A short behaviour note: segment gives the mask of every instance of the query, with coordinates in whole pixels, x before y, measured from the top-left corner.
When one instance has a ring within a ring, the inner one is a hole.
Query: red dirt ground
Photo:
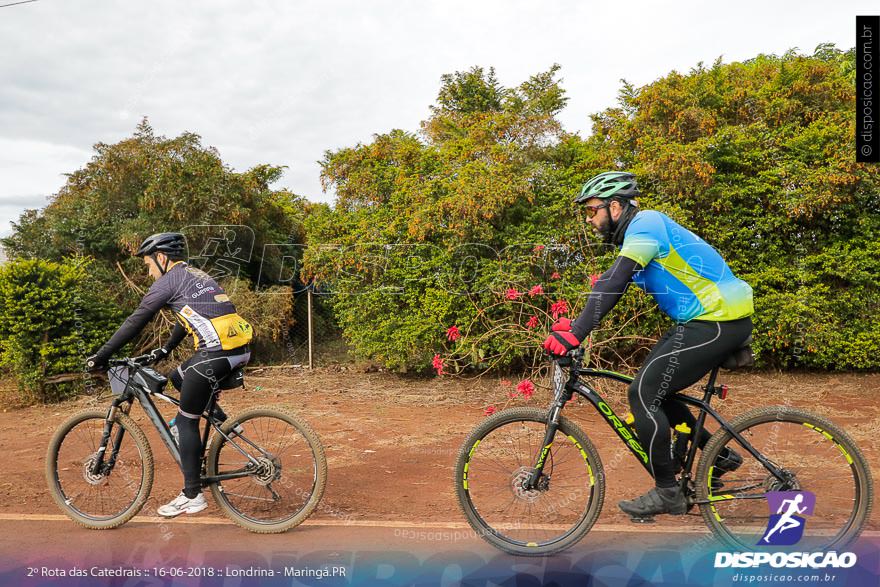
[[[313,370],[266,370],[247,373],[248,389],[224,393],[222,403],[228,414],[258,404],[283,404],[299,412],[320,435],[329,461],[328,486],[316,517],[379,520],[464,521],[452,493],[452,470],[458,449],[471,428],[482,419],[485,406],[505,399],[506,391],[494,377],[468,381],[451,378],[420,379],[339,367]],[[715,405],[728,418],[754,407],[785,402],[819,412],[845,428],[859,444],[874,472],[880,471],[880,374],[730,373],[721,378],[731,386],[730,398]],[[102,398],[83,398],[61,404],[4,410],[0,415],[0,443],[6,455],[0,467],[0,513],[60,513],[47,493],[43,470],[47,445],[56,427],[71,414],[84,407],[107,406],[107,395]],[[601,523],[629,523],[616,506],[617,500],[637,495],[650,486],[649,477],[633,458],[606,472],[608,487]],[[132,414],[148,433],[157,461],[156,481],[143,513],[152,516],[157,506],[175,496],[182,484],[181,476],[140,408],[134,407]],[[589,405],[572,405],[565,409],[565,415],[579,423],[592,439],[606,464],[623,446]],[[621,388],[608,399],[619,415],[627,412]],[[548,396],[541,390],[530,401],[516,400],[514,405],[546,406]],[[875,513],[868,524],[870,529],[880,529],[880,517]],[[676,519],[658,520],[658,525],[676,525]],[[687,519],[687,524],[701,524],[700,517]],[[170,405],[161,408],[171,419]],[[220,515],[212,503],[210,514]]]

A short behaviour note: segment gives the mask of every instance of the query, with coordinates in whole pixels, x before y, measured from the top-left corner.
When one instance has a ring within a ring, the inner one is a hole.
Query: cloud
[[[0,196],[0,206],[5,207],[20,208],[18,207],[29,208],[39,208],[45,205],[47,202],[48,197],[46,195],[38,194],[30,194],[26,195],[8,195]]]
[[[675,68],[685,71],[701,60],[710,62],[723,53],[727,61],[748,58],[760,52],[782,52],[795,45],[807,51],[825,40],[851,46],[854,14],[874,7],[865,1],[838,5],[807,1],[793,5],[745,2],[733,7],[692,2],[631,4],[586,2],[466,1],[272,1],[126,2],[41,0],[35,3],[0,9],[0,44],[6,57],[0,63],[0,173],[0,200],[30,206],[21,194],[53,194],[64,182],[63,174],[84,165],[95,142],[114,142],[131,135],[139,119],[146,114],[158,133],[172,136],[184,131],[196,132],[237,170],[266,162],[290,167],[280,184],[312,199],[329,200],[320,190],[318,161],[326,150],[352,145],[393,128],[417,131],[437,93],[440,75],[476,65],[495,66],[502,84],[516,84],[558,61],[571,102],[561,117],[567,129],[589,133],[589,114],[614,104],[621,77],[641,86]],[[0,226],[6,228],[12,207],[6,205]]]

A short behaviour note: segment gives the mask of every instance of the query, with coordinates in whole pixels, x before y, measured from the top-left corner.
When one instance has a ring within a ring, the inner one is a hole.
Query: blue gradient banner
[[[313,585],[326,587],[464,585],[477,587],[500,585],[533,586],[551,585],[634,586],[641,585],[710,586],[719,587],[740,585],[796,583],[802,585],[868,586],[880,584],[880,543],[875,539],[862,539],[846,551],[854,552],[858,561],[850,568],[774,568],[767,564],[757,568],[716,568],[717,548],[704,539],[691,541],[653,536],[653,545],[646,546],[637,536],[587,548],[576,548],[565,554],[548,557],[518,557],[488,553],[468,546],[425,552],[422,546],[412,550],[381,550],[377,548],[302,551],[273,550],[260,553],[208,546],[201,552],[160,552],[136,548],[123,557],[97,551],[73,558],[61,556],[29,557],[25,564],[5,554],[0,575],[1,585],[42,586],[158,586],[173,585],[206,587],[274,585],[280,586]]]

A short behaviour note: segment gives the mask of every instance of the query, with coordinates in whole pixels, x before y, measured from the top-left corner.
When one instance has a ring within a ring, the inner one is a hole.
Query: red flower
[[[529,379],[523,380],[517,385],[517,390],[525,399],[529,399],[533,396],[535,389],[534,385]]]
[[[539,284],[534,286],[528,292],[530,297],[534,297],[534,296],[543,294],[544,292],[542,285]]]
[[[433,368],[437,371],[437,375],[444,375],[443,366],[444,368],[443,361],[439,354],[435,354],[433,358],[432,364]]]
[[[566,314],[569,310],[567,301],[563,299],[551,305],[551,316],[555,319],[562,315]]]
[[[550,279],[557,280],[561,278],[561,275],[557,272],[553,272]]]
[[[484,415],[487,416],[494,414],[496,410],[495,406],[491,405],[490,405],[484,410]]]
[[[453,325],[447,329],[446,333],[448,340],[453,342],[460,338],[461,334],[457,326]]]
[[[506,290],[506,298],[509,300],[515,300],[519,298],[523,294],[516,289],[514,288],[510,288]]]
[[[543,245],[537,245],[533,248],[533,252],[538,253],[544,250],[545,246]]]
[[[596,282],[598,281],[601,276],[598,274],[591,274],[590,277],[590,282],[591,288],[595,286]]]
[[[539,321],[537,316],[533,315],[534,316],[531,316],[526,325],[528,329],[531,329],[536,327],[539,325]]]

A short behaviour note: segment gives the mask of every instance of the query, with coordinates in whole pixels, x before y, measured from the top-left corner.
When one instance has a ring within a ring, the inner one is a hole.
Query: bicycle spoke
[[[741,432],[758,451],[783,473],[785,482],[779,480],[750,454],[739,449],[743,461],[731,478],[721,476],[724,486],[709,495],[723,498],[711,501],[709,523],[716,525],[723,536],[743,546],[757,547],[769,528],[770,516],[784,512],[770,511],[770,503],[764,496],[769,491],[807,491],[816,501],[812,512],[802,514],[800,524],[805,535],[798,543],[798,548],[819,550],[828,546],[848,532],[856,517],[860,502],[859,478],[849,453],[843,452],[831,435],[823,434],[825,424],[817,427],[804,425],[801,421],[776,420],[768,417],[767,421],[757,422]],[[734,440],[726,445],[735,450],[739,448]]]
[[[468,494],[472,507],[495,535],[513,543],[525,545],[551,543],[564,537],[584,518],[592,493],[588,471],[581,454],[566,435],[558,433],[544,464],[545,483],[550,483],[543,489],[526,490],[521,485],[543,450],[544,424],[539,422],[517,421],[492,431],[483,437],[468,462]]]
[[[103,470],[97,474],[92,473],[92,466],[97,456],[104,425],[104,417],[95,414],[78,421],[70,427],[58,442],[54,460],[50,465],[54,467],[55,489],[63,500],[63,507],[87,524],[113,520],[128,511],[137,499],[145,482],[144,457],[130,432],[124,435],[118,451],[113,469],[109,471]],[[113,442],[122,425],[119,421],[112,426],[102,466],[105,470],[111,458]]]

